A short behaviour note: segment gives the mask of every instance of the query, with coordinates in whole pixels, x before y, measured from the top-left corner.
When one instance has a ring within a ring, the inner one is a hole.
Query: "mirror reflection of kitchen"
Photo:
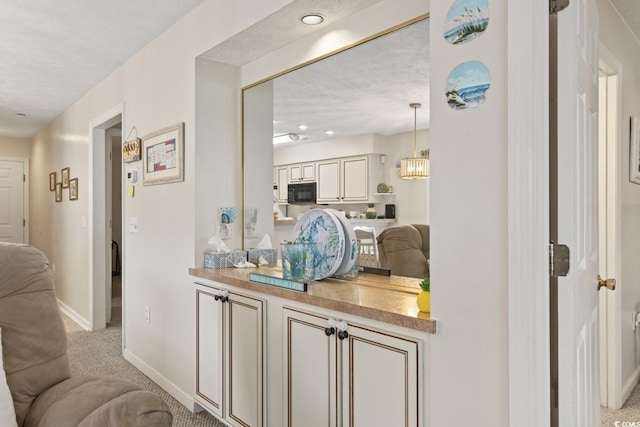
[[[425,18],[303,67],[243,90],[244,162],[244,207],[260,208],[255,233],[251,236],[245,235],[245,248],[250,248],[260,236],[269,233],[274,244],[290,239],[295,224],[302,214],[313,208],[332,208],[344,214],[354,226],[372,227],[377,235],[386,228],[406,224],[429,224],[428,209],[429,192],[428,179],[402,179],[401,174],[413,173],[401,170],[401,159],[411,158],[417,161],[403,165],[405,169],[428,164],[429,134],[429,20]]]

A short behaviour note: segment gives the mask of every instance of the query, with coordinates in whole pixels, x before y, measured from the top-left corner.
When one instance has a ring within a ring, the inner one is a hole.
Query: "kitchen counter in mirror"
[[[416,299],[420,290],[419,279],[397,276],[383,276],[371,274],[361,274],[356,278],[333,277],[310,283],[306,292],[301,292],[255,282],[249,280],[250,272],[282,278],[281,268],[274,266],[264,266],[256,268],[229,268],[213,270],[200,267],[188,269],[190,275],[201,279],[214,281],[250,291],[329,309],[432,334],[436,332],[436,321],[431,318],[430,313],[420,312],[416,304]]]
[[[392,224],[396,223],[397,219],[389,219],[385,218],[381,219],[377,218],[378,219],[349,219],[350,223],[354,226],[367,226],[374,227],[382,229]],[[297,219],[288,219],[274,220],[274,225],[294,225],[297,223]]]

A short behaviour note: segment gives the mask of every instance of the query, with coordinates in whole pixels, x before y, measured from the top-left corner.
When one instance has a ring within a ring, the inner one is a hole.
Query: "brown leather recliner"
[[[55,294],[53,276],[47,259],[42,252],[30,246],[4,243],[0,243],[0,322],[4,367],[12,397],[19,427],[108,427],[145,426],[168,427],[172,425],[172,415],[168,406],[161,398],[152,392],[141,390],[136,384],[119,379],[88,377],[71,377],[67,353],[67,337]]]
[[[413,224],[411,225],[403,225],[390,227],[383,230],[377,237],[380,265],[384,268],[389,268],[393,275],[421,278],[429,277],[429,225],[421,224]]]

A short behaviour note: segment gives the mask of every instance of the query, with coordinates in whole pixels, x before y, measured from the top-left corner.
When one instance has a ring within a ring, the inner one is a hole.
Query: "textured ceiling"
[[[60,114],[85,93],[101,81],[147,44],[199,4],[203,0],[1,0],[0,8],[0,136],[30,137]],[[15,113],[25,113],[26,117],[19,116]]]
[[[200,56],[202,58],[236,66],[240,66],[253,61],[315,31],[339,21],[382,0],[297,0],[224,42],[211,49]],[[304,15],[312,12],[320,14],[326,18],[322,25],[312,26],[302,24],[298,19]]]
[[[388,135],[414,130],[414,110],[409,107],[409,103],[421,103],[422,107],[417,110],[418,129],[429,128],[429,20],[426,19],[279,77],[274,82],[274,134],[295,133],[313,143],[325,139],[364,134],[377,134]],[[330,138],[324,133],[330,129],[336,133]],[[303,124],[309,127],[304,131],[297,128]]]
[[[203,0],[1,0],[0,5],[0,127],[0,136],[30,137],[60,114],[85,93],[106,77],[147,44]],[[421,83],[414,81],[422,73],[412,62],[397,71],[411,87],[406,93],[398,87],[383,92],[381,97],[373,99],[370,81],[382,81],[389,55],[398,54],[380,47],[367,54],[380,59],[360,69],[359,78],[348,83],[345,75],[327,75],[328,83],[321,83],[325,71],[309,69],[310,76],[297,83],[300,89],[284,89],[286,106],[277,101],[276,110],[283,123],[312,125],[308,118],[311,114],[292,116],[285,109],[312,111],[312,93],[343,93],[345,100],[323,99],[323,103],[329,104],[344,117],[350,112],[355,115],[338,126],[336,120],[315,123],[314,128],[332,130],[345,134],[358,126],[358,121],[396,126],[391,129],[377,128],[376,133],[394,133],[413,127],[413,117],[407,103],[422,102],[423,106],[418,112],[421,128],[426,126],[428,101],[419,90]],[[291,24],[292,20],[311,10],[325,14],[331,23],[372,5],[381,0],[297,0],[206,54],[210,59],[237,65],[244,64],[281,47],[318,28]],[[636,36],[640,40],[640,0],[611,0]],[[387,105],[393,107],[379,119],[364,119],[364,112],[380,110]],[[291,75],[292,82],[283,81],[277,85],[295,85],[295,76]],[[27,117],[19,117],[15,113],[26,113]],[[357,65],[357,60],[346,60]]]

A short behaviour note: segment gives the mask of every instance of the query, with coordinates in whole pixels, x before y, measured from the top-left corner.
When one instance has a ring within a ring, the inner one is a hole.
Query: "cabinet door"
[[[308,314],[289,309],[284,309],[284,374],[285,426],[290,427],[327,427],[339,425],[338,421],[337,400],[337,349],[335,335],[327,336],[324,329],[328,326],[328,319],[324,317]]]
[[[288,198],[288,178],[287,180],[288,173],[288,169],[285,165],[285,167],[276,167],[277,191],[277,200],[282,203],[286,203]]]
[[[264,425],[264,342],[263,319],[263,304],[261,300],[230,293],[228,303],[224,304],[226,312],[226,330],[228,357],[226,393],[228,400],[226,415],[227,420],[231,425],[259,427]]]
[[[291,165],[288,167],[289,173],[289,182],[295,183],[300,181],[302,177],[302,169],[300,165]]]
[[[301,169],[301,180],[303,181],[307,181],[312,182],[316,180],[316,176],[315,172],[316,166],[315,162],[313,163],[307,163],[300,165]]]
[[[340,189],[340,160],[330,160],[330,161],[317,162],[317,171],[318,175],[317,184],[317,202],[335,202],[340,201],[341,194]]]
[[[196,296],[196,394],[200,403],[219,416],[223,416],[223,378],[222,374],[223,364],[223,311],[222,304],[214,299],[214,294],[197,288]]]
[[[343,174],[343,201],[364,201],[368,200],[369,193],[368,190],[368,183],[369,179],[368,174],[368,159],[365,157],[342,160]]]
[[[361,327],[349,325],[349,337],[342,341],[342,402],[343,426],[354,427],[387,426],[418,427],[418,342]]]

